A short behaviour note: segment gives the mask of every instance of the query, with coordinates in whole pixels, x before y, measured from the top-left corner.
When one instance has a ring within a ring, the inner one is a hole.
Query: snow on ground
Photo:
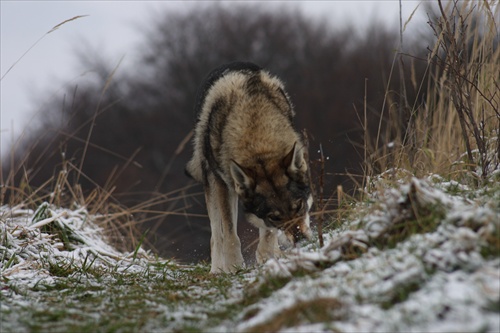
[[[238,331],[255,331],[278,320],[281,314],[289,312],[300,303],[314,304],[314,300],[323,299],[339,306],[332,306],[330,317],[335,320],[311,326],[294,325],[292,331],[319,331],[323,330],[373,332],[403,331],[462,332],[500,331],[500,257],[498,251],[500,239],[500,213],[498,201],[491,201],[479,206],[476,201],[449,194],[430,186],[428,182],[413,179],[410,183],[376,192],[373,200],[379,200],[367,205],[371,212],[355,221],[346,221],[344,225],[328,235],[329,243],[317,252],[311,252],[306,249],[297,250],[285,259],[267,262],[263,269],[266,277],[261,279],[262,284],[268,283],[270,277],[289,278],[297,273],[313,272],[303,278],[293,280],[270,297],[256,304],[252,309],[253,317],[237,325]],[[400,223],[401,216],[409,216],[408,205],[418,206],[419,210],[434,209],[438,217],[434,231],[410,235],[392,248],[380,248],[371,244],[379,239],[390,226]],[[494,243],[496,253],[490,256],[481,254],[488,247]],[[362,253],[356,259],[348,260],[355,249]]]
[[[500,193],[498,185],[490,184],[489,190],[474,191],[458,183],[446,182],[434,176],[424,180],[413,179],[388,186],[383,181],[376,181],[368,199],[354,208],[358,215],[342,222],[341,226],[324,234],[326,246],[320,249],[311,243],[289,251],[286,257],[220,280],[216,285],[194,283],[171,298],[159,301],[145,296],[141,306],[154,308],[155,315],[145,319],[139,330],[148,331],[179,330],[188,327],[202,331],[227,332],[281,331],[286,332],[336,331],[349,332],[425,331],[442,332],[500,332]],[[1,313],[8,313],[7,320],[17,320],[11,309],[27,307],[34,289],[49,288],[67,275],[81,274],[81,279],[92,280],[93,284],[103,283],[105,272],[123,274],[136,271],[151,273],[157,284],[159,278],[175,281],[182,275],[165,266],[159,271],[151,270],[151,264],[160,260],[141,250],[131,253],[121,253],[107,243],[102,232],[84,208],[71,210],[52,207],[44,203],[35,212],[18,207],[0,207],[0,231]],[[92,274],[85,274],[86,268],[103,272],[103,278],[92,278]],[[172,303],[181,295],[188,296],[189,303]],[[215,315],[224,317],[214,321]],[[99,317],[99,311],[91,315]]]
[[[101,229],[93,221],[96,217],[89,216],[85,208],[77,208],[73,210],[50,207],[47,203],[43,203],[36,212],[22,207],[0,207],[0,270],[2,274],[2,290],[17,288],[26,290],[38,285],[49,286],[57,281],[57,275],[65,272],[51,272],[51,270],[67,270],[68,274],[77,268],[101,268],[118,267],[118,269],[133,269],[132,254],[121,253],[108,244]],[[145,254],[141,248],[140,255]],[[117,262],[121,265],[115,266]]]

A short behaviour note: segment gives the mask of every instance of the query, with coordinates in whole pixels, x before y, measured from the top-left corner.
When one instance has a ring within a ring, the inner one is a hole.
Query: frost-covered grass
[[[369,332],[409,331],[418,332],[500,332],[500,157],[498,73],[500,56],[496,18],[500,7],[484,2],[459,3],[450,1],[450,12],[431,25],[437,39],[430,58],[431,63],[448,70],[430,70],[426,101],[413,106],[406,129],[402,131],[398,122],[392,125],[400,137],[394,140],[392,130],[387,131],[387,138],[371,143],[365,123],[365,172],[362,183],[365,192],[361,201],[343,204],[334,221],[327,221],[324,232],[325,246],[320,249],[315,240],[288,251],[283,259],[269,261],[261,267],[248,267],[234,274],[210,275],[208,264],[180,265],[167,258],[158,258],[138,246],[131,252],[118,251],[105,236],[110,230],[110,220],[131,216],[129,211],[112,212],[114,205],[107,205],[114,188],[98,190],[84,199],[79,184],[69,185],[67,168],[71,163],[65,162],[58,178],[37,189],[29,187],[29,179],[16,185],[12,173],[0,187],[2,203],[7,190],[12,191],[10,206],[0,206],[0,332],[81,332],[85,331],[154,332],[176,331],[249,332],[281,331],[286,332],[352,331]],[[477,8],[485,15],[482,20],[476,20],[472,7]],[[134,244],[132,224],[123,223],[131,232],[126,240]],[[465,43],[471,46],[470,55],[464,55]],[[69,201],[75,206],[70,209],[60,207]],[[386,103],[399,107],[399,101]]]
[[[223,276],[210,276],[206,266],[179,266],[170,261],[154,257],[140,248],[131,253],[121,253],[106,243],[101,230],[92,222],[93,218],[82,208],[74,210],[60,209],[43,204],[36,212],[19,208],[2,207],[0,255],[2,332],[35,331],[124,331],[177,329],[184,330],[217,313],[217,307],[207,308],[207,304],[216,303],[224,299],[226,291],[234,282]]]
[[[231,332],[282,331],[286,332],[337,331],[474,331],[500,331],[500,186],[497,178],[479,191],[435,176],[426,179],[390,182],[385,174],[372,181],[373,190],[364,202],[356,203],[344,219],[325,232],[325,246],[319,249],[314,241],[288,252],[286,258],[270,261],[261,267],[250,267],[231,275],[210,275],[208,265],[179,265],[170,260],[156,257],[140,248],[128,253],[119,252],[108,243],[96,222],[97,218],[83,208],[65,209],[43,204],[35,211],[20,207],[0,207],[1,328],[3,332],[42,331],[200,331]]]

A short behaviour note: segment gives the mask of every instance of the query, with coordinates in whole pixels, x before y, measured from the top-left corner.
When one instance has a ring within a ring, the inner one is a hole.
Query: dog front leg
[[[280,255],[280,251],[278,243],[278,230],[274,229],[269,229],[259,228],[259,242],[257,248],[256,255],[257,263],[262,264],[266,262],[269,259],[278,257]]]
[[[205,189],[205,195],[208,213],[211,226],[211,273],[234,272],[239,267],[243,266],[244,262],[241,250],[241,245],[240,240],[237,234],[237,209],[238,199],[235,192],[229,189],[223,181],[213,175],[209,175],[208,185]]]

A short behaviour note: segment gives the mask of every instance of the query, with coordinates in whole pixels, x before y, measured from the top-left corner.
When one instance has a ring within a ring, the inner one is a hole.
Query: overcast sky
[[[37,116],[37,102],[62,92],[64,85],[69,82],[75,83],[84,78],[85,70],[78,68],[74,51],[83,44],[99,50],[108,58],[117,62],[123,57],[124,61],[120,69],[134,62],[134,48],[140,40],[141,35],[138,27],[145,26],[152,14],[162,11],[181,11],[188,10],[210,2],[177,1],[12,1],[0,0],[1,61],[0,74],[3,78],[0,83],[0,138],[2,155],[7,152],[12,138],[16,138]],[[255,6],[267,7],[296,6],[315,19],[321,18],[338,27],[354,22],[362,29],[375,19],[385,22],[389,26],[399,29],[399,0],[378,1],[338,0],[334,1],[269,1],[255,2]],[[402,4],[403,8],[403,22],[407,20],[420,1],[403,0]],[[419,8],[416,15],[410,22],[408,29],[425,23],[425,14],[423,8]],[[89,15],[66,23],[56,30],[47,34],[55,25],[79,15]],[[235,4],[224,0],[224,5],[230,6]],[[41,38],[39,42],[33,46]]]

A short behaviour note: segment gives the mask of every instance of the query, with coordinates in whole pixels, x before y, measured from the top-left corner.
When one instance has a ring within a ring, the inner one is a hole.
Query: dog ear
[[[296,142],[291,150],[285,157],[283,160],[284,165],[287,167],[289,173],[293,175],[301,173],[305,173],[307,170],[307,163],[306,161],[304,147],[298,147]]]
[[[249,174],[248,170],[246,171],[237,163],[233,160],[231,160],[230,167],[230,172],[234,182],[237,194],[243,194],[244,192],[253,188],[254,182],[253,178]]]

